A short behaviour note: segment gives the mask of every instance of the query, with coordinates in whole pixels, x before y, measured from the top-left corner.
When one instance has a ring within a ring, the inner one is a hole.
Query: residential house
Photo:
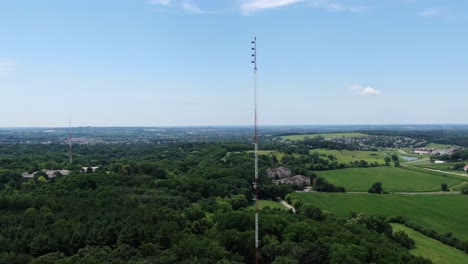
[[[278,183],[287,184],[293,185],[302,186],[310,185],[311,181],[310,182],[310,177],[305,176],[301,175],[297,175],[293,176],[285,178],[278,180]]]
[[[291,176],[291,170],[288,168],[283,167],[279,167],[277,168],[270,168],[266,170],[268,177],[274,179],[278,179],[285,178]]]

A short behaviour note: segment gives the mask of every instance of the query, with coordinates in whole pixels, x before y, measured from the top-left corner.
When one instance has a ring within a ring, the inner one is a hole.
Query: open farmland
[[[341,217],[348,217],[351,212],[361,212],[369,215],[374,214],[383,215],[388,217],[397,216],[403,216],[412,222],[443,234],[449,232],[462,239],[468,239],[468,225],[465,223],[468,218],[468,195],[390,195],[362,194],[332,193],[296,193],[305,203],[310,203],[324,210],[329,211]]]
[[[450,246],[446,245],[441,242],[426,236],[412,229],[400,224],[392,224],[393,231],[403,231],[411,238],[415,241],[415,248],[410,251],[413,255],[420,256],[431,259],[434,263],[439,264],[463,264],[468,263],[468,255],[461,251]]]
[[[425,168],[429,168],[437,170],[448,171],[450,171],[462,174],[465,172],[462,170],[457,171],[452,169],[457,163],[461,163],[468,164],[468,162],[467,161],[461,162],[455,162],[439,164],[431,163],[431,162],[427,160],[428,161],[423,161],[419,162],[411,163],[409,165],[417,167]]]
[[[385,191],[392,192],[419,192],[440,191],[440,183],[447,183],[449,187],[451,187],[462,183],[462,179],[457,178],[457,176],[444,176],[444,174],[424,172],[392,167],[375,167],[373,168],[355,168],[316,172],[319,176],[324,178],[332,184],[345,187],[347,191],[356,191],[365,192],[376,182],[381,182]]]
[[[369,136],[367,134],[359,133],[329,133],[325,134],[306,134],[298,135],[282,136],[281,138],[284,140],[300,141],[305,139],[306,138],[314,138],[320,136],[326,139],[330,139],[342,137],[353,138],[361,137],[365,137]]]
[[[336,158],[339,163],[345,163],[347,164],[351,162],[363,160],[367,161],[368,163],[372,163],[376,162],[380,164],[384,164],[385,163],[384,159],[386,155],[385,153],[377,151],[362,151],[340,150],[332,150],[318,149],[309,151],[312,153],[317,152],[320,154],[328,155],[332,155]]]

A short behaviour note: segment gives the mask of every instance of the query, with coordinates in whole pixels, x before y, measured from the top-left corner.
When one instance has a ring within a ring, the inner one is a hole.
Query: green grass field
[[[444,149],[449,148],[456,147],[458,146],[452,145],[440,144],[434,143],[430,143],[428,144],[423,148],[432,149]]]
[[[447,183],[450,188],[451,187],[459,184],[463,181],[455,176],[449,176],[445,177],[441,174],[437,173],[429,173],[393,167],[376,167],[372,168],[355,168],[338,170],[322,171],[316,173],[320,176],[324,178],[332,184],[345,187],[347,191],[361,191],[365,192],[376,182],[381,182],[385,191],[392,192],[417,192],[440,191],[440,183]]]
[[[348,164],[350,162],[365,160],[370,163],[378,162],[380,164],[384,164],[385,153],[376,151],[361,151],[339,150],[330,150],[320,149],[310,150],[311,153],[316,152],[320,154],[330,155],[330,154],[336,157],[339,163],[344,163]]]
[[[270,207],[271,209],[276,208],[278,208],[284,210],[288,210],[285,206],[280,203],[276,201],[268,200],[259,200],[259,208],[262,209],[266,207]],[[250,206],[252,208],[256,207],[255,206],[255,204],[253,201]]]
[[[468,195],[391,195],[363,194],[331,193],[296,193],[306,203],[310,203],[334,214],[341,217],[348,217],[351,212],[361,212],[369,215],[374,214],[383,215],[388,217],[397,216],[404,216],[411,222],[436,231],[442,234],[444,233],[451,232],[457,237],[461,239],[468,239],[468,227],[467,223],[468,215]]]
[[[418,167],[435,169],[437,170],[450,171],[458,173],[462,174],[465,173],[463,170],[457,171],[453,171],[452,168],[452,167],[458,163],[461,163],[468,164],[468,161],[462,162],[458,162],[439,164],[432,163],[429,161],[422,161],[420,162],[416,162],[408,164],[409,165]]]
[[[280,137],[284,140],[300,141],[305,139],[306,138],[314,138],[318,136],[322,136],[326,139],[330,139],[340,137],[346,137],[350,138],[361,137],[365,137],[369,136],[367,134],[359,133],[329,133],[325,134],[308,134],[298,135],[284,136]]]
[[[463,264],[468,263],[468,255],[461,251],[450,246],[444,244],[439,241],[435,240],[424,235],[412,229],[400,224],[392,224],[393,231],[403,231],[410,237],[415,241],[415,248],[410,251],[413,255],[424,257],[431,259],[434,263],[439,264]]]
[[[285,153],[279,151],[269,150],[259,150],[258,153],[260,155],[272,155],[276,156],[277,160],[280,161],[285,155]],[[248,153],[254,153],[254,151],[248,151]]]
[[[465,181],[457,185],[450,188],[453,191],[461,191],[461,190],[464,186],[468,185],[468,181]]]

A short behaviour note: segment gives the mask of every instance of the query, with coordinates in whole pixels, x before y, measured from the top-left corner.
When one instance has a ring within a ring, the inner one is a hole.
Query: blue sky
[[[250,41],[256,35],[258,39],[259,88],[259,120],[262,125],[375,124],[468,123],[468,1],[448,0],[166,0],[86,0],[74,1],[52,0],[0,0],[0,127],[27,126],[67,126],[70,115],[75,126],[172,126],[195,125],[247,125],[253,122],[253,70],[250,61]]]

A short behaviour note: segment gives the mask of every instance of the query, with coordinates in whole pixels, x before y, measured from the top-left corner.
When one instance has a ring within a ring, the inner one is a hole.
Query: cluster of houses
[[[268,177],[278,184],[285,184],[301,186],[306,186],[311,184],[310,178],[302,175],[299,175],[291,176],[291,170],[288,168],[283,167],[280,167],[276,168],[270,168],[266,170]]]
[[[42,172],[46,173],[48,178],[54,178],[58,175],[62,175],[65,176],[69,174],[71,172],[68,170],[53,170],[43,169]],[[23,173],[22,176],[24,178],[31,179],[40,171],[35,171],[37,172],[29,173]],[[90,167],[93,173],[97,171],[100,168],[98,167]],[[86,173],[88,171],[88,167],[82,167],[82,172]]]
[[[46,173],[48,178],[54,178],[58,175],[62,175],[64,176],[69,174],[71,172],[68,170],[47,170],[45,169],[41,171]],[[23,178],[27,178],[30,179],[34,178],[35,174],[36,174],[40,171],[35,171],[37,172],[29,173],[24,173],[22,174]]]
[[[460,148],[455,148],[439,149],[435,149],[419,148],[415,148],[413,151],[414,154],[425,155],[438,155],[436,154],[443,155],[451,155],[458,151],[459,149]]]

